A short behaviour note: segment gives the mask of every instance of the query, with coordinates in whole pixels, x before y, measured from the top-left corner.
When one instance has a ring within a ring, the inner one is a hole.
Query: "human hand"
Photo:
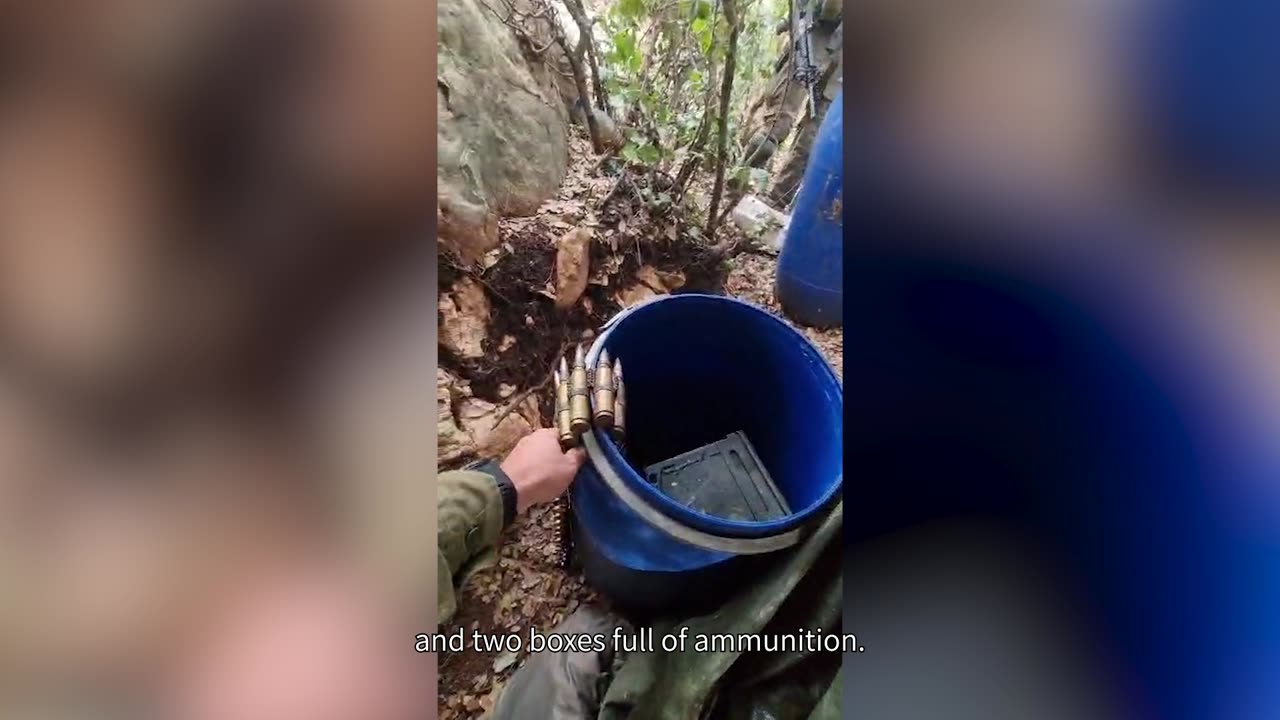
[[[533,505],[553,501],[566,491],[585,459],[585,452],[579,447],[565,452],[561,449],[557,431],[552,428],[543,428],[535,431],[521,439],[500,466],[515,487],[517,495],[517,512],[521,513]]]

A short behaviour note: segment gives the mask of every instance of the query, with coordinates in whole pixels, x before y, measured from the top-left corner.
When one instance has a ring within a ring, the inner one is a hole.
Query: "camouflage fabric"
[[[527,718],[541,720],[584,720],[597,717],[603,696],[618,666],[611,647],[602,652],[583,650],[554,653],[544,652],[530,655],[523,666],[512,676],[488,720],[523,720]],[[621,626],[631,631],[625,621],[597,608],[584,606],[573,613],[552,630],[553,634],[576,635],[611,635],[615,627]]]
[[[494,479],[483,472],[463,470],[441,473],[438,479],[438,545],[437,574],[439,620],[442,626],[451,621],[457,609],[457,590],[471,574],[496,560],[495,547],[502,531],[503,515],[502,501]]]
[[[795,68],[792,60],[791,29],[787,21],[779,27],[779,32],[784,35],[782,49],[774,67],[774,73],[769,83],[750,104],[739,141],[745,145],[758,146],[771,141],[774,148],[782,146],[798,125],[807,121],[807,90],[805,85],[794,78]],[[818,69],[818,85],[815,92],[820,96],[824,95],[824,87],[832,76],[838,77],[842,74],[843,52],[842,4],[833,0],[802,0],[809,18],[815,22],[810,31],[814,63]],[[756,167],[764,167],[760,160],[769,158],[758,158],[752,165]],[[743,158],[749,158],[750,151]]]
[[[816,113],[811,112],[803,89],[792,112],[796,114],[785,127],[785,137],[779,139],[779,144],[784,147],[784,151],[773,156],[774,162],[768,196],[770,203],[779,208],[788,207],[793,199],[804,174],[810,152],[824,114],[842,84],[843,64],[842,55],[843,39],[843,25],[839,23],[832,28],[814,28],[813,39],[819,74],[815,91],[818,106]]]
[[[683,652],[652,652],[631,655],[620,664],[605,696],[598,720],[694,720],[708,716],[739,720],[834,720],[840,717],[839,673],[842,657],[835,653],[772,653],[696,652],[691,646]],[[837,505],[819,527],[798,548],[783,554],[762,578],[712,614],[655,625],[655,636],[687,625],[691,634],[783,634],[803,628],[835,633],[841,630],[842,577],[841,552],[842,505]]]

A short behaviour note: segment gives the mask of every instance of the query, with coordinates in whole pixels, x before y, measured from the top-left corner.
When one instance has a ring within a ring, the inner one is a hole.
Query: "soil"
[[[486,355],[476,359],[460,357],[445,346],[440,346],[439,366],[469,381],[472,394],[483,400],[505,405],[504,385],[525,389],[543,384],[538,399],[543,423],[551,422],[555,396],[548,378],[559,357],[571,352],[574,344],[590,342],[596,330],[621,309],[617,291],[640,282],[636,274],[646,265],[661,274],[677,275],[684,280],[677,292],[721,293],[727,270],[723,253],[713,249],[696,227],[686,224],[674,212],[656,213],[647,197],[661,195],[660,191],[649,191],[649,175],[625,170],[613,178],[606,178],[611,188],[599,201],[579,195],[552,201],[536,217],[503,219],[499,230],[500,246],[492,265],[484,269],[464,268],[449,258],[441,257],[439,280],[442,292],[465,275],[481,282],[494,310],[483,345]],[[580,301],[568,310],[558,310],[554,303],[556,240],[575,225],[565,221],[565,214],[582,219],[578,226],[589,227],[596,233],[590,252],[593,279]]]

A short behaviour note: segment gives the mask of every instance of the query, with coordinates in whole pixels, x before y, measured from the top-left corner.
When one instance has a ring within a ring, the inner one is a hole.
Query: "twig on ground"
[[[612,186],[610,190],[597,204],[597,209],[603,209],[617,193],[626,174],[625,168],[619,175]]]
[[[769,248],[760,245],[754,242],[739,242],[733,247],[731,247],[727,256],[729,258],[735,257],[739,255],[753,255],[776,260],[779,253]]]
[[[496,418],[492,427],[497,428],[503,420],[530,396],[543,388],[553,379],[559,360],[573,343],[567,341],[562,343],[552,363],[552,371],[545,376],[538,384],[530,387],[518,394]]]
[[[486,281],[482,275],[478,274],[469,274],[469,276],[474,278],[479,282],[495,296],[509,306],[515,306],[514,302],[496,289],[493,285]]]
[[[641,194],[639,189],[632,178],[628,174],[624,173],[623,176],[624,180],[627,184],[636,198],[640,198]]]
[[[510,306],[515,306],[514,302],[496,289],[483,277],[483,273],[477,272],[474,268],[464,267],[448,254],[442,253],[440,256],[441,261],[447,267],[466,277],[476,280],[487,289],[497,298]]]

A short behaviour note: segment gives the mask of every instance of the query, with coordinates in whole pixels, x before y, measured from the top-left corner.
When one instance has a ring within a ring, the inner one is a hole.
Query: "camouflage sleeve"
[[[504,506],[496,479],[487,473],[473,470],[443,472],[438,478],[438,597],[439,619],[441,625],[449,624],[457,609],[456,592],[471,572],[483,565],[486,556],[492,555],[504,525]]]

